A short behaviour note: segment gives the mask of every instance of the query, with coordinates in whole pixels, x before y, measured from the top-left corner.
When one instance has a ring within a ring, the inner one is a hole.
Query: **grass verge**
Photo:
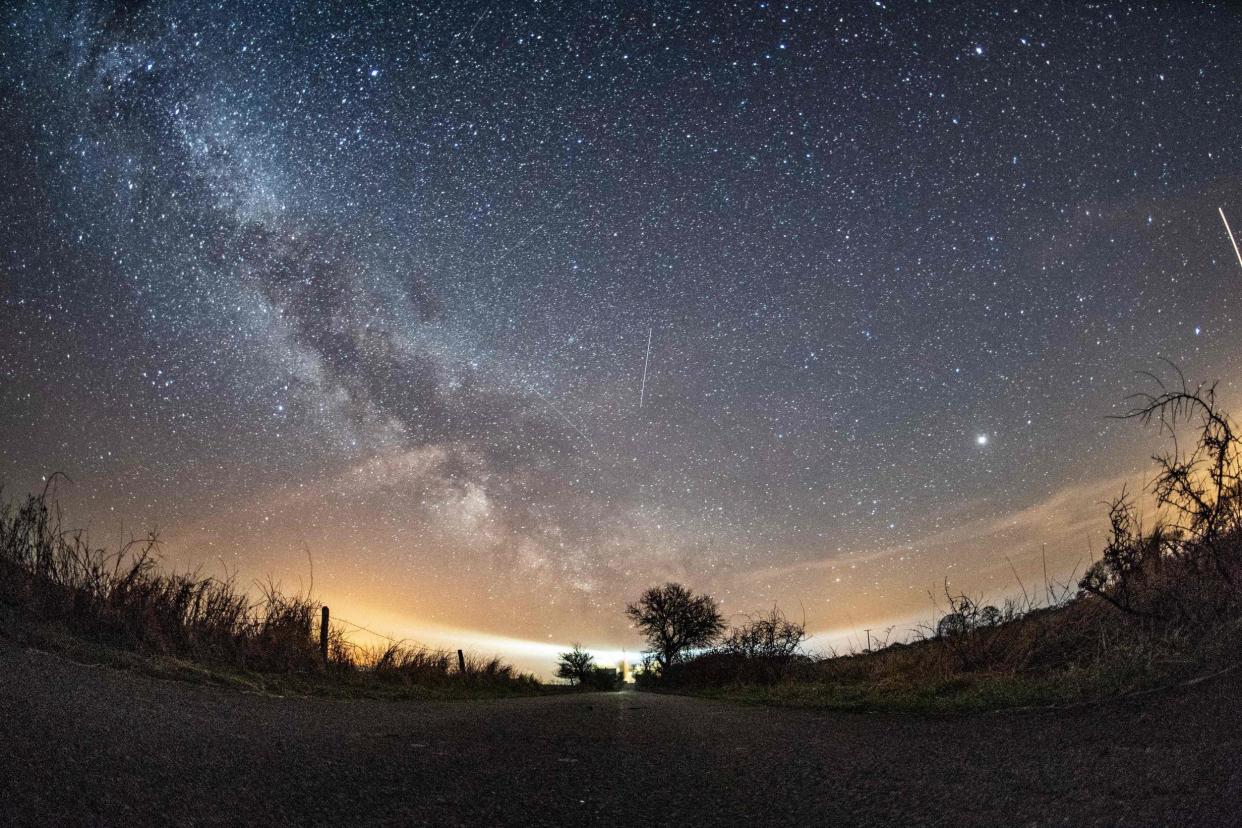
[[[83,532],[65,530],[52,494],[55,477],[46,489],[20,503],[0,503],[0,633],[20,644],[61,653],[76,660],[126,668],[157,677],[193,681],[276,695],[303,694],[344,698],[489,698],[547,692],[541,683],[497,658],[466,657],[461,665],[453,654],[404,642],[368,647],[350,641],[342,627],[329,625],[327,659],[320,650],[319,605],[310,595],[284,593],[272,583],[259,583],[255,595],[240,587],[235,580],[166,570],[158,563],[158,538],[153,535],[111,549],[92,546]]]

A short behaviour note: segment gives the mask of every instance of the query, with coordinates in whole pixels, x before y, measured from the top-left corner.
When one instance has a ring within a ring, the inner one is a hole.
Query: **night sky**
[[[1043,569],[1066,576],[1100,547],[1101,502],[1134,478],[1158,443],[1134,425],[1106,419],[1165,357],[1197,379],[1219,379],[1226,404],[1242,403],[1236,375],[1242,274],[1216,209],[1242,227],[1239,157],[1242,13],[1224,4],[688,3],[144,3],[40,3],[4,11],[0,47],[0,475],[11,497],[60,469],[69,516],[102,542],[159,527],[170,563],[309,585],[348,618],[397,634],[432,638],[446,630],[556,644],[636,648],[621,607],[647,585],[674,578],[717,595],[730,615],[780,605],[826,639],[931,613],[928,591],[953,586],[1000,596]]]

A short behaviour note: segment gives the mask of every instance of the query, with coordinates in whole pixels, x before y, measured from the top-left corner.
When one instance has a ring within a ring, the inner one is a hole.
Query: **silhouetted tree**
[[[1080,588],[1104,599],[1119,609],[1134,615],[1146,615],[1141,598],[1150,577],[1158,571],[1161,559],[1167,550],[1174,551],[1178,548],[1178,536],[1159,525],[1149,532],[1144,529],[1135,505],[1123,489],[1123,493],[1109,504],[1109,531],[1101,559],[1090,566],[1079,583]]]
[[[586,681],[594,668],[594,660],[592,654],[582,649],[580,645],[575,643],[572,650],[559,655],[558,662],[557,676],[568,680],[573,684],[578,685]]]
[[[662,670],[679,660],[687,650],[710,646],[723,632],[725,625],[715,600],[707,595],[697,595],[679,583],[670,582],[658,587],[651,587],[635,602],[626,606],[626,613],[646,638],[652,653]]]
[[[788,620],[779,609],[773,608],[769,614],[754,618],[730,630],[720,646],[722,652],[752,658],[785,659],[795,655],[806,635],[805,625]]]
[[[1190,386],[1174,365],[1179,383],[1169,386],[1150,373],[1160,392],[1134,395],[1137,405],[1122,417],[1156,425],[1174,443],[1171,450],[1154,457],[1159,469],[1151,487],[1158,504],[1165,508],[1166,518],[1149,531],[1143,529],[1136,507],[1124,491],[1110,506],[1110,534],[1101,558],[1090,567],[1078,585],[1081,589],[1104,599],[1129,614],[1152,617],[1172,610],[1188,612],[1187,602],[1167,593],[1161,571],[1167,560],[1177,561],[1185,570],[1202,575],[1209,572],[1231,588],[1218,592],[1216,598],[1232,601],[1238,542],[1242,532],[1242,442],[1236,424],[1217,402],[1214,385]],[[1198,433],[1187,451],[1178,442],[1177,426],[1189,423]],[[1192,597],[1191,604],[1208,605],[1210,600],[1205,592]]]
[[[1242,444],[1233,421],[1216,403],[1215,384],[1190,387],[1178,370],[1180,387],[1169,388],[1157,379],[1161,394],[1136,394],[1139,404],[1125,416],[1146,424],[1157,423],[1160,429],[1174,439],[1174,449],[1154,458],[1160,470],[1152,486],[1158,502],[1172,509],[1174,518],[1171,528],[1189,537],[1207,553],[1213,564],[1220,565],[1220,574],[1228,579],[1218,545],[1222,538],[1242,528]],[[1198,439],[1190,451],[1182,452],[1177,445],[1175,429],[1179,421],[1197,422]]]

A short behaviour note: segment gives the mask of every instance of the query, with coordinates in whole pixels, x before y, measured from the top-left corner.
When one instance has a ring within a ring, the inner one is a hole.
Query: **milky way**
[[[619,608],[643,586],[672,577],[718,594],[732,613],[780,604],[804,613],[815,630],[904,618],[946,577],[972,589],[1003,590],[1044,561],[1066,573],[1090,551],[1099,500],[1140,471],[1152,437],[1113,420],[1140,371],[1168,358],[1238,401],[1232,370],[1242,345],[1234,319],[1242,276],[1216,209],[1242,224],[1238,169],[1242,14],[1205,4],[1026,4],[532,3],[330,4],[36,3],[6,12],[0,37],[0,297],[0,475],[12,493],[62,469],[73,514],[105,537],[157,524],[173,559],[295,581],[314,572],[316,589],[359,615],[545,640],[633,643]]]

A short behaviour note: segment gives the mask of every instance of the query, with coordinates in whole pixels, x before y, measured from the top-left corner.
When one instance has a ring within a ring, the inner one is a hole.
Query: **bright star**
[[[981,446],[987,445],[989,439],[987,434],[978,434],[976,437],[976,443]]]

